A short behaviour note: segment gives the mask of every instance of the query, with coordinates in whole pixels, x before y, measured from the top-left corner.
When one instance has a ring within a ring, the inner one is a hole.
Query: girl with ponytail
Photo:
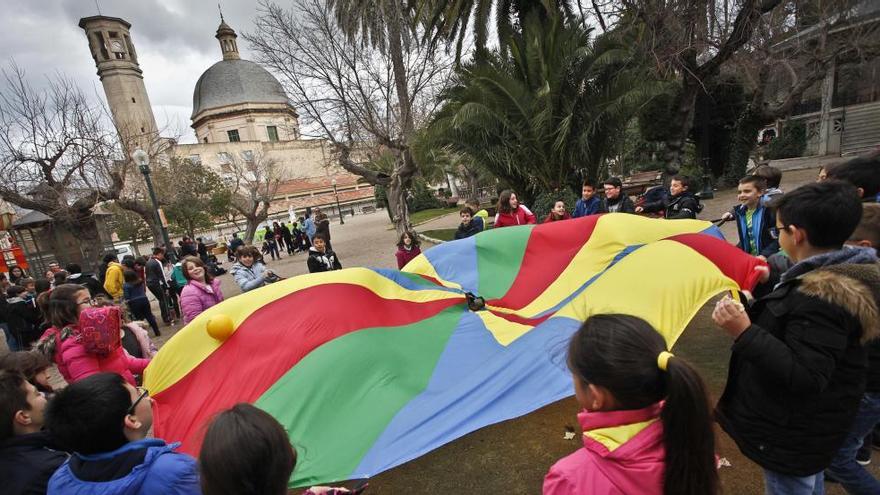
[[[578,416],[583,432],[583,448],[557,462],[545,477],[543,493],[552,495],[589,493],[593,495],[614,494],[713,495],[720,492],[715,460],[713,421],[704,383],[696,371],[686,362],[668,352],[663,337],[641,318],[623,315],[597,315],[588,319],[572,338],[569,345],[567,362],[573,378],[576,397],[583,410]]]

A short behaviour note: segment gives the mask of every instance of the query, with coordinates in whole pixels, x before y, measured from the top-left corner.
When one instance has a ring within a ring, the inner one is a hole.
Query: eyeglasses
[[[137,389],[140,393],[139,397],[135,400],[126,412],[126,415],[130,415],[134,414],[135,409],[140,402],[145,398],[149,396],[149,391],[145,388],[141,387],[137,387]]]
[[[79,305],[84,305],[93,306],[96,304],[96,300],[92,298],[87,299],[81,300],[76,303]]]

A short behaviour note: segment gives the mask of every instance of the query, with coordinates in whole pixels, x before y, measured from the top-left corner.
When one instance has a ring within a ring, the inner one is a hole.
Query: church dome
[[[217,62],[203,73],[196,84],[193,96],[193,110],[191,118],[206,110],[232,105],[247,103],[271,103],[290,104],[285,92],[277,79],[261,66],[253,62],[239,59],[228,59]]]

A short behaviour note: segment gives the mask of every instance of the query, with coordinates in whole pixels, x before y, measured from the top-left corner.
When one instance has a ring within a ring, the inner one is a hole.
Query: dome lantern
[[[224,61],[225,60],[236,60],[240,59],[236,41],[237,35],[235,32],[223,19],[221,13],[221,22],[218,28],[215,36],[219,41]]]

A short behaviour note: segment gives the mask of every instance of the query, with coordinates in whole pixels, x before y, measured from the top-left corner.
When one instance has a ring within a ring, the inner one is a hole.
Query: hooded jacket
[[[215,305],[224,300],[220,285],[220,280],[215,278],[207,285],[191,279],[183,289],[180,298],[180,305],[184,318],[185,324],[190,322],[207,309]]]
[[[55,448],[48,433],[42,430],[41,432],[13,436],[0,444],[0,479],[3,483],[3,493],[9,495],[32,495],[45,494],[49,479],[58,467],[67,460],[69,454]]]
[[[865,389],[866,377],[866,352],[863,344],[877,336],[880,319],[875,294],[877,287],[869,287],[862,281],[879,277],[876,256],[871,248],[850,248],[814,256],[800,262],[787,271],[774,291],[755,302],[749,310],[752,325],[741,334],[733,345],[727,384],[716,410],[717,421],[735,441],[745,455],[764,468],[791,476],[810,476],[828,467],[847,435]]]
[[[665,453],[662,422],[659,417],[663,406],[659,403],[643,409],[600,412],[582,412],[577,416],[583,430],[583,448],[560,460],[552,466],[544,480],[543,495],[566,495],[579,494],[602,495],[660,495],[664,493]]]
[[[460,223],[454,235],[455,240],[461,239],[473,236],[481,232],[480,228],[473,219],[466,225]]]
[[[536,224],[536,217],[528,208],[521,204],[515,209],[508,213],[506,213],[499,211],[496,215],[494,223],[494,227],[518,226],[516,225]]]
[[[114,300],[120,300],[123,296],[123,283],[124,285],[123,269],[122,265],[116,262],[110,262],[107,267],[103,286],[105,290]]]
[[[342,268],[342,266],[336,254],[331,250],[326,250],[322,253],[312,246],[309,250],[309,256],[307,261],[307,265],[310,273],[323,272],[327,271],[338,270]]]
[[[197,495],[201,494],[197,461],[188,455],[175,452],[180,443],[166,444],[163,440],[150,438],[128,443],[113,452],[90,455],[75,454],[58,469],[49,481],[48,494],[53,495]]]
[[[697,214],[703,209],[697,196],[689,191],[685,191],[675,196],[669,196],[656,202],[648,203],[643,206],[643,211],[647,213],[658,212],[663,209],[664,218],[669,219],[695,219]]]
[[[232,276],[243,292],[246,292],[266,285],[269,282],[264,278],[263,273],[267,270],[263,262],[255,261],[251,267],[247,267],[239,262],[234,263],[230,270]]]
[[[775,230],[776,220],[772,211],[761,202],[753,214],[751,231],[748,227],[746,216],[747,207],[741,204],[734,207],[731,211],[736,221],[739,241],[737,246],[749,254],[752,239],[756,247],[753,255],[760,255],[766,258],[779,251],[778,239],[774,239],[773,232]]]

